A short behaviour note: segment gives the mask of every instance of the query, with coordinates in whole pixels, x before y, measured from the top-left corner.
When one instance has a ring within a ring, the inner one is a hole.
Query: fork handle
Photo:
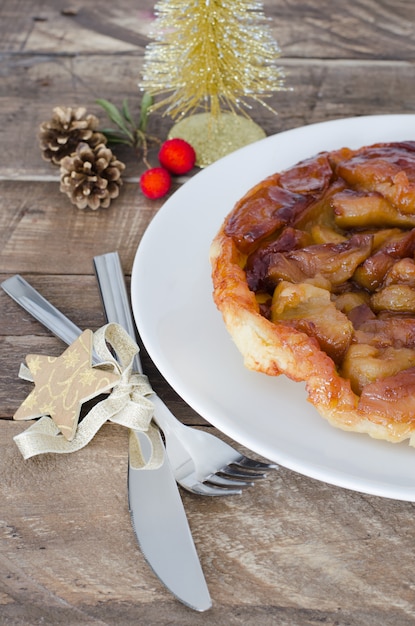
[[[65,343],[69,345],[75,341],[83,331],[78,327],[39,293],[24,279],[18,273],[2,282],[1,286],[5,292],[23,308]]]

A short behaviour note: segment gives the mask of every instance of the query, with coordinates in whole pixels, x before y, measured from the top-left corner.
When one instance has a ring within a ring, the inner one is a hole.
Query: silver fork
[[[244,455],[212,434],[186,426],[176,418],[156,394],[151,397],[157,408],[154,417],[165,436],[167,454],[178,483],[187,490],[200,495],[226,495],[241,493],[241,487],[251,486],[253,480],[267,477],[264,470],[277,468],[275,464],[256,461]],[[94,264],[107,321],[119,323],[134,339],[136,334],[123,273],[118,253],[114,252],[94,257]],[[134,370],[142,372],[141,362],[137,354]]]
[[[275,464],[261,462],[249,459],[221,440],[208,433],[185,426],[178,421],[159,397],[155,394],[151,397],[155,407],[154,418],[164,433],[166,441],[166,450],[177,481],[182,487],[196,494],[214,496],[240,494],[242,488],[253,484],[251,480],[266,477],[264,470],[275,468]],[[60,311],[50,303],[26,281],[18,274],[4,281],[1,285],[4,291],[41,323],[67,344],[71,344],[82,331]],[[125,327],[130,319],[133,338],[135,333],[125,287],[124,277],[121,270],[121,280],[117,297],[116,296],[119,324]],[[106,261],[111,259],[114,264],[120,268],[118,255],[114,257],[103,255]],[[141,371],[141,365],[138,360],[137,371]],[[120,305],[119,294],[124,294]],[[111,286],[116,283],[110,280]],[[131,328],[126,328],[129,333]]]

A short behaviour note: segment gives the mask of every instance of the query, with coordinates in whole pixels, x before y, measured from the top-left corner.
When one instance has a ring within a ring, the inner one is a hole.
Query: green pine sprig
[[[153,103],[153,98],[150,94],[144,93],[141,101],[140,112],[138,122],[134,121],[133,117],[131,114],[127,99],[123,101],[121,109],[106,99],[99,99],[96,101],[104,110],[110,120],[115,124],[116,128],[104,128],[99,130],[106,136],[109,143],[128,145],[133,148],[138,152],[142,151],[142,158],[147,167],[151,167],[147,160],[148,148],[150,143],[161,143],[158,138],[147,133],[147,127],[150,107]]]

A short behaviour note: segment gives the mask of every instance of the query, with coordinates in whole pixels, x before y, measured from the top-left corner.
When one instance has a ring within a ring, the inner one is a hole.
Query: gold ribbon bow
[[[101,328],[93,334],[93,350],[101,362],[97,369],[101,372],[110,372],[114,381],[112,390],[108,397],[98,403],[89,411],[78,425],[71,441],[64,436],[56,422],[48,415],[44,415],[25,431],[14,437],[17,446],[25,459],[44,453],[68,453],[76,451],[87,445],[105,422],[109,421],[130,428],[130,464],[137,469],[156,469],[163,463],[164,449],[158,428],[152,423],[154,405],[148,398],[153,391],[145,375],[132,372],[133,360],[140,349],[119,324],[110,323]],[[152,451],[148,462],[144,458],[135,430],[145,433],[151,444]],[[19,374],[22,378],[33,380],[32,371],[23,366]]]

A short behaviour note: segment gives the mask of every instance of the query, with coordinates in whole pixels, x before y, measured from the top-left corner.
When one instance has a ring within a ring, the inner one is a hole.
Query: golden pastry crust
[[[212,244],[210,252],[214,299],[228,330],[241,353],[248,368],[274,376],[283,374],[296,381],[305,381],[309,399],[323,417],[335,426],[393,442],[408,439],[412,446],[415,442],[415,142],[370,145],[355,151],[348,149],[322,153],[262,181],[241,198],[227,217]]]

